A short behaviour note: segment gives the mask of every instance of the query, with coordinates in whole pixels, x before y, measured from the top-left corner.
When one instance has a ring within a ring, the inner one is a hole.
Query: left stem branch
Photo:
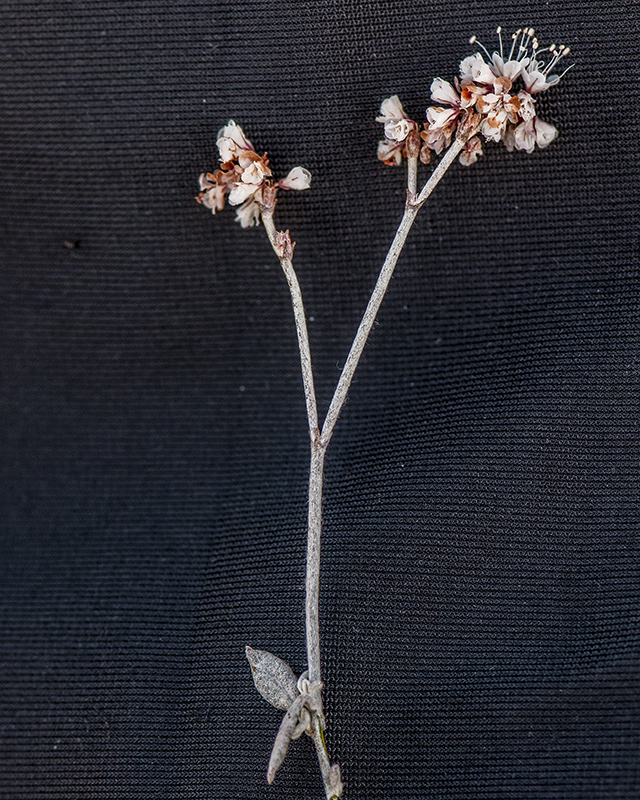
[[[273,220],[273,208],[262,208],[262,219],[271,244],[280,262],[290,290],[298,340],[310,438],[312,443],[318,439],[318,416],[307,325],[302,296],[298,280],[290,258],[284,255],[283,250],[277,240],[277,234]]]

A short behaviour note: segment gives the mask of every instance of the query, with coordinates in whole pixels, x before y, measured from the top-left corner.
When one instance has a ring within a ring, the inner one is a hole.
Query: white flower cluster
[[[260,223],[260,206],[263,201],[263,190],[268,187],[275,192],[278,188],[300,190],[310,188],[311,173],[303,167],[294,167],[286,177],[274,184],[266,153],[262,156],[258,155],[240,127],[231,119],[218,133],[217,146],[220,154],[221,168],[215,173],[202,173],[199,179],[201,192],[195,199],[214,213],[223,209],[227,196],[230,205],[237,206],[236,219],[244,229]]]
[[[427,109],[427,122],[421,131],[418,124],[408,118],[397,95],[382,102],[380,121],[385,124],[385,139],[379,143],[378,157],[387,164],[399,164],[407,149],[407,140],[412,130],[419,130],[422,143],[420,158],[426,164],[430,158],[430,149],[438,153],[451,144],[452,138],[458,133],[479,130],[487,141],[503,142],[509,151],[516,149],[531,153],[536,145],[546,147],[559,133],[554,126],[539,119],[535,110],[535,95],[557,84],[563,75],[551,74],[560,60],[570,52],[568,47],[552,45],[541,50],[533,28],[520,29],[513,34],[511,48],[506,58],[503,48],[501,31],[499,27],[500,51],[491,53],[473,36],[469,43],[479,43],[488,60],[479,52],[465,58],[460,65],[460,79],[454,79],[455,87],[441,78],[436,78],[431,85],[431,99],[439,104]],[[460,156],[461,164],[470,165],[483,153],[479,137],[474,135],[467,142]],[[519,78],[524,88],[513,88]]]

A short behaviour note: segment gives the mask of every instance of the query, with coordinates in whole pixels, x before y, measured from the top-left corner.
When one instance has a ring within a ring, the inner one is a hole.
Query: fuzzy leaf
[[[300,695],[294,701],[283,718],[274,743],[267,773],[267,780],[270,785],[273,781],[277,771],[286,757],[291,740],[302,734],[301,725],[304,721],[308,725],[310,720],[308,710],[304,707],[308,700],[308,695]]]
[[[255,686],[264,699],[275,707],[286,712],[291,706],[293,702],[299,695],[296,676],[286,662],[267,651],[259,650],[246,646],[246,655],[251,667]]]

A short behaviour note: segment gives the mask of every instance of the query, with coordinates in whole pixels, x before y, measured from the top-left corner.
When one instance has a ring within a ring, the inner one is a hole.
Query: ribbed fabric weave
[[[314,800],[323,796],[314,752],[306,737],[294,744],[272,788],[265,784],[266,765],[280,717],[254,690],[243,646],[267,649],[304,670],[304,566],[308,440],[294,325],[286,284],[262,228],[241,231],[229,209],[214,216],[194,202],[199,172],[216,168],[215,133],[234,118],[281,176],[300,163],[314,174],[311,191],[282,195],[275,224],[291,230],[309,324],[320,411],[326,412],[343,361],[403,209],[405,173],[376,161],[379,102],[397,92],[413,117],[423,121],[433,77],[454,78],[472,33],[493,48],[496,30],[535,25],[542,42],[569,44],[576,67],[538,101],[539,115],[559,128],[559,140],[530,155],[488,144],[477,165],[453,167],[417,217],[327,456],[321,596],[322,652],[330,755],[343,768],[346,800],[625,800],[640,796],[640,333],[636,52],[640,18],[636,3],[447,2],[279,2],[3,0],[0,17],[0,797],[7,800],[196,800]]]

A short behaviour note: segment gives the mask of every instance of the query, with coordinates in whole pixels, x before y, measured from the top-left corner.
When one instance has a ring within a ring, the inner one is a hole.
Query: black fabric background
[[[287,288],[262,229],[240,230],[229,210],[214,217],[193,201],[198,173],[216,166],[215,132],[234,117],[281,175],[299,163],[313,172],[312,191],[282,196],[276,219],[297,240],[296,263],[307,309],[321,411],[325,409],[403,206],[403,173],[375,160],[380,100],[398,92],[410,114],[422,120],[433,76],[452,78],[473,34],[493,47],[495,26],[535,25],[542,40],[570,44],[575,68],[539,102],[540,116],[560,128],[559,140],[530,156],[490,145],[476,166],[452,168],[420,216],[401,260],[328,453],[320,620],[330,750],[343,769],[347,800],[507,800],[635,798],[640,794],[639,374],[637,55],[640,13],[636,2],[298,2],[4,1],[0,9],[1,317],[0,796],[9,800],[321,798],[322,786],[309,740],[296,741],[273,787],[265,782],[266,763],[281,716],[256,694],[243,653],[245,644],[274,651],[300,672],[305,665],[303,597],[308,444],[296,342]]]

